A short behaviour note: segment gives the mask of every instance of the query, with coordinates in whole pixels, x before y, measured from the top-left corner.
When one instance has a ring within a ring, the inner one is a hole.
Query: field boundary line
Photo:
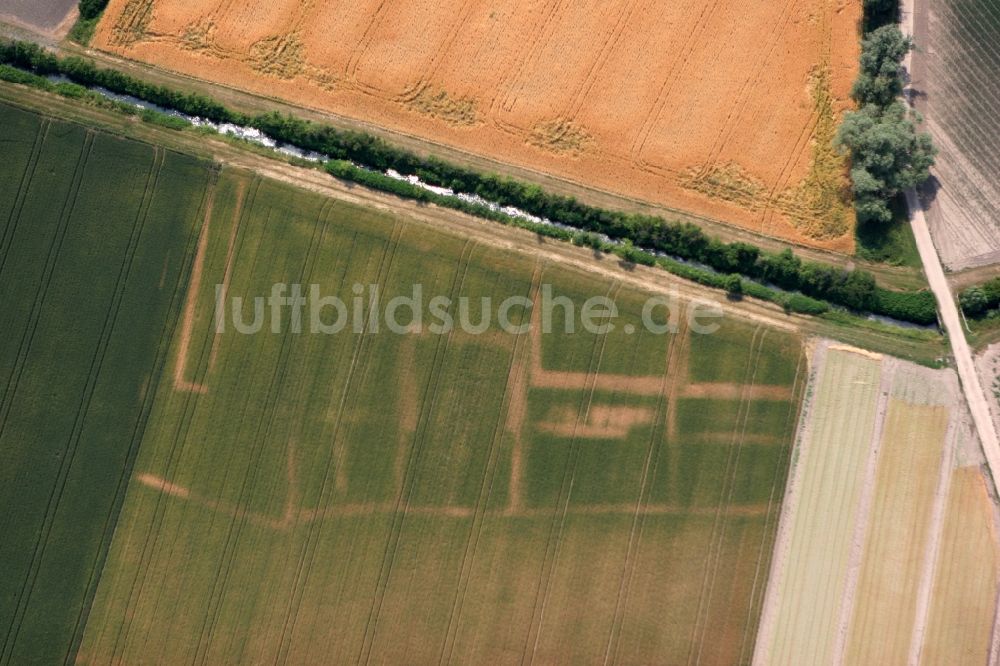
[[[758,624],[754,619],[755,613],[759,621],[763,606],[769,568],[765,569],[763,563],[774,557],[777,532],[777,528],[770,529],[772,514],[778,514],[774,517],[780,523],[783,506],[780,502],[775,511],[775,497],[787,479],[795,436],[800,418],[800,405],[808,380],[809,371],[807,351],[800,347],[797,357],[796,371],[792,387],[792,393],[781,441],[790,443],[788,447],[788,455],[777,462],[770,494],[768,498],[768,509],[754,573],[754,578],[740,652],[740,663],[749,663],[747,658],[752,658],[753,648],[756,638],[756,632],[751,633],[751,629],[756,629]],[[804,363],[806,367],[805,373],[801,370]],[[749,639],[750,654],[747,653]],[[761,580],[763,572],[765,580]]]
[[[823,377],[829,370],[827,366],[828,341],[818,340],[813,350],[808,351],[807,374],[795,441],[792,448],[778,524],[772,554],[767,584],[765,590],[751,663],[755,666],[764,666],[771,663],[771,652],[776,635],[783,583],[787,578],[787,562],[791,553],[794,519],[800,507],[802,491],[802,477],[805,472],[807,460],[811,452],[813,421],[817,408],[815,387],[819,386]]]
[[[697,644],[697,654],[694,663],[700,663],[706,635],[708,630],[707,626],[712,610],[712,599],[725,545],[725,541],[741,458],[752,405],[752,390],[755,385],[765,340],[770,329],[759,325],[755,331],[740,399],[740,410],[732,435],[732,443],[727,463],[727,473],[720,496],[719,512],[716,518],[719,532],[714,565],[711,564],[711,547],[706,561],[711,569],[710,577],[706,574],[707,591],[708,597],[704,600],[706,588],[703,583],[703,592],[699,600],[699,612],[696,616],[695,631],[702,635],[692,642],[692,648]],[[705,603],[704,625],[701,624],[701,610],[703,599]],[[713,542],[715,538],[715,527],[713,527]]]
[[[880,381],[873,425],[858,506],[855,512],[855,518],[847,564],[847,571],[839,605],[836,632],[833,637],[832,663],[838,665],[843,663],[855,608],[856,598],[867,544],[872,537],[872,514],[876,498],[876,487],[891,394],[896,375],[897,361],[890,356],[881,361],[880,372]]]
[[[195,247],[193,236],[184,249],[181,269],[173,286],[166,316],[157,341],[156,352],[151,368],[149,385],[146,389],[130,442],[128,454],[117,483],[113,510],[102,532],[102,543],[99,557],[88,583],[88,592],[74,627],[72,646],[69,655],[76,656],[82,644],[96,594],[105,571],[112,542],[130,486],[130,480],[153,408],[153,404],[170,358],[170,346],[179,317],[179,302],[182,296],[185,272],[184,268],[189,264]],[[204,207],[206,197],[203,193],[199,211]],[[218,177],[217,171],[211,170],[210,178]]]

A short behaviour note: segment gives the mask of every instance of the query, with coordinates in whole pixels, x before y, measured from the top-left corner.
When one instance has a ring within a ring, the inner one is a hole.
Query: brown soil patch
[[[203,268],[209,240],[210,223],[213,209],[215,192],[213,188],[208,198],[191,275],[189,282],[182,320],[179,345],[173,373],[175,390],[206,394],[208,388],[201,384],[187,381],[185,375],[200,287]]]
[[[603,405],[591,406],[584,423],[578,425],[576,411],[569,408],[560,408],[549,415],[547,420],[536,425],[538,429],[561,436],[588,439],[626,439],[632,428],[652,422],[656,414],[652,408]]]
[[[684,385],[680,391],[681,397],[690,398],[707,398],[737,400],[746,396],[752,401],[763,400],[780,401],[792,399],[792,391],[790,387],[782,386],[754,385],[749,387],[730,383],[700,383]]]
[[[190,497],[190,491],[186,488],[174,484],[154,475],[145,473],[137,476],[137,480],[147,486],[158,490],[170,495],[186,499]]]
[[[843,192],[845,164],[829,143],[841,113],[847,108],[858,55],[857,29],[861,3],[856,0],[757,3],[750,11],[734,3],[664,2],[657,0],[501,0],[489,3],[415,1],[407,3],[278,0],[235,3],[211,0],[111,0],[94,40],[95,47],[203,79],[359,119],[482,155],[503,157],[511,163],[814,246],[850,252],[854,240]]]

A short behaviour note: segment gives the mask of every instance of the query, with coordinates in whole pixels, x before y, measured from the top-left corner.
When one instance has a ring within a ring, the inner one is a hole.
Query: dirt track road
[[[926,276],[938,302],[941,315],[955,358],[960,381],[994,481],[1000,480],[1000,445],[990,412],[986,394],[980,381],[971,350],[966,339],[958,309],[945,275],[925,218],[923,208],[915,192],[912,188],[906,193],[911,223]]]
[[[938,303],[941,316],[952,349],[961,383],[994,483],[1000,482],[1000,440],[994,427],[987,396],[979,377],[972,352],[968,344],[956,302],[945,275],[937,249],[933,242],[921,202],[915,190],[911,189],[906,194],[911,223],[926,277]],[[901,30],[911,36],[914,32],[914,0],[903,0],[901,8]],[[912,52],[904,61],[904,67],[908,73],[912,66]],[[909,88],[909,74],[906,79]]]

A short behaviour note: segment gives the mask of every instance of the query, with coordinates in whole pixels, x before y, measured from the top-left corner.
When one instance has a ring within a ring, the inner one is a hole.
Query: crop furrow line
[[[85,422],[99,379],[105,356],[111,340],[124,295],[127,279],[145,220],[150,194],[150,184],[158,175],[161,164],[156,161],[157,150],[148,172],[144,191],[117,276],[113,293],[105,315],[97,345],[89,367],[80,402],[78,406],[68,440],[61,459],[54,486],[48,500],[38,539],[33,551],[32,564],[27,583],[19,595],[23,604],[19,603],[21,613],[10,641],[11,651],[16,642],[46,551],[60,503],[83,433]],[[61,248],[72,212],[71,208],[58,240],[57,255]],[[77,185],[77,195],[83,179],[82,172]]]
[[[437,403],[441,380],[443,362],[446,357],[455,333],[453,328],[447,335],[439,336],[435,349],[433,361],[424,392],[427,397],[424,404],[399,493],[396,498],[391,526],[370,611],[358,663],[368,663],[374,650],[382,604],[387,593],[396,554],[407,512],[419,472],[418,468],[426,445],[425,441]],[[450,292],[452,303],[464,284],[476,243],[470,239],[464,247]]]
[[[727,457],[726,465],[708,551],[705,560],[705,569],[693,631],[688,663],[700,661],[706,630],[703,622],[707,624],[711,611],[711,600],[722,552],[725,547],[725,537],[728,521],[727,514],[731,503],[747,421],[751,407],[750,395],[767,331],[761,326],[756,326],[752,338],[743,380],[739,407],[733,429],[732,438]]]
[[[525,356],[530,353],[531,345],[523,342],[525,335],[517,335],[515,339],[504,387],[504,401],[498,413],[490,440],[486,474],[477,499],[470,536],[463,554],[458,586],[449,613],[449,619],[438,663],[443,664],[450,663],[457,639],[458,628],[476,554],[484,523],[489,499],[492,495],[498,460],[505,432],[504,428],[513,397],[514,386],[527,381]],[[540,287],[541,266],[536,263],[526,297],[534,303]]]
[[[0,275],[2,275],[4,266],[6,262],[9,250],[13,243],[13,238],[16,232],[23,208],[33,181],[42,147],[52,122],[47,118],[42,120],[34,138],[32,148],[26,168],[20,179],[18,190],[15,200],[4,226],[3,232],[0,236]]]
[[[590,412],[608,336],[599,334],[594,341],[585,384],[582,390],[572,440],[560,489],[554,509],[552,524],[547,542],[543,565],[521,663],[533,663],[541,637],[545,610],[551,589],[552,577],[558,563],[561,543],[561,538],[571,499],[577,464],[579,459],[580,439],[576,434],[582,421],[586,421]],[[604,296],[614,301],[621,287],[621,282],[613,282]],[[528,650],[529,642],[531,646],[530,654]]]
[[[677,349],[681,345],[674,341],[666,361],[661,380],[660,392],[657,399],[656,417],[650,433],[649,446],[644,463],[640,484],[626,548],[626,553],[603,662],[605,666],[617,660],[620,639],[624,626],[628,595],[638,562],[638,553],[645,516],[642,509],[648,503],[652,488],[649,481],[655,478],[658,461],[664,444],[666,425],[666,405],[669,392],[672,366],[676,363]]]

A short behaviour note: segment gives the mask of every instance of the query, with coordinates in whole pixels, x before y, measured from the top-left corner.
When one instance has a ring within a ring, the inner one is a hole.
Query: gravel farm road
[[[957,306],[929,231],[922,205],[915,191],[911,189],[906,194],[911,224],[927,279],[938,302],[942,320],[948,336],[955,359],[961,384],[995,484],[1000,480],[1000,441],[995,430],[985,392],[976,369],[972,353],[967,341]]]
[[[972,353],[967,341],[956,301],[946,278],[938,252],[933,242],[925,216],[923,206],[915,190],[911,189],[906,194],[911,224],[926,277],[938,303],[941,318],[950,342],[963,392],[970,410],[994,483],[1000,483],[1000,444],[990,411],[987,395],[982,386]],[[914,35],[914,0],[904,0],[901,5],[901,28],[904,34]],[[908,89],[912,54],[908,54],[903,64],[907,73],[906,80]]]

